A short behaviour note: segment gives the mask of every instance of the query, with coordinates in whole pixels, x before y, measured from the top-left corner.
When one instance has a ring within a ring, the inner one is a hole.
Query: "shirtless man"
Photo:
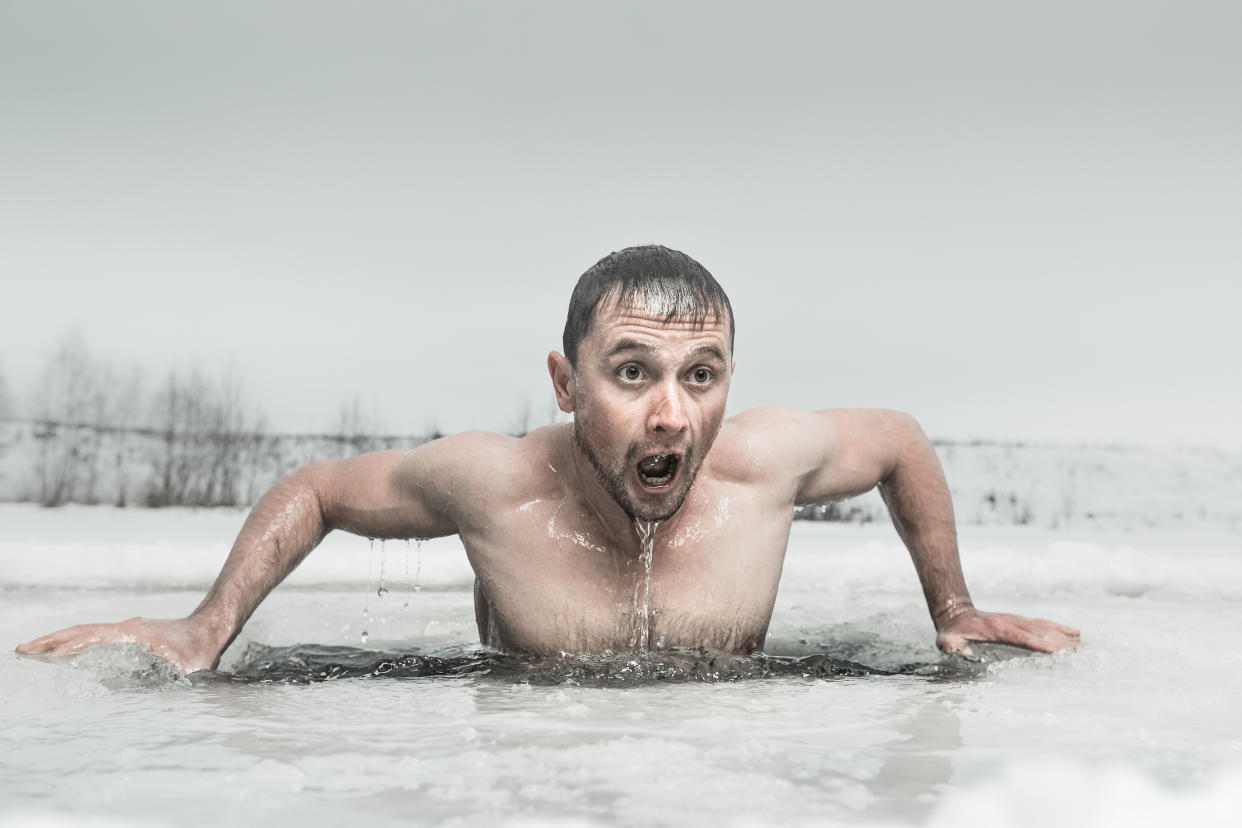
[[[733,364],[734,313],[722,289],[701,265],[680,252],[654,246],[627,249],[602,259],[581,277],[572,295],[563,341],[564,353],[549,353],[547,363],[559,408],[574,415],[573,423],[544,427],[522,438],[477,432],[449,436],[408,451],[389,451],[307,465],[282,479],[252,509],[214,585],[189,618],[75,626],[18,646],[18,653],[70,654],[96,643],[137,642],[187,673],[213,667],[263,598],[334,528],[381,539],[459,535],[476,575],[475,603],[481,641],[504,649],[535,654],[584,653],[652,647],[702,647],[739,654],[762,649],[774,605],[795,505],[832,502],[879,486],[900,536],[911,553],[942,651],[970,654],[970,642],[999,642],[1046,652],[1077,646],[1077,631],[1052,622],[978,611],[973,606],[960,568],[950,493],[931,444],[911,416],[893,411],[756,409],[723,419]],[[636,620],[632,599],[649,584],[650,615],[646,626]],[[644,579],[643,538],[653,539],[649,583]]]

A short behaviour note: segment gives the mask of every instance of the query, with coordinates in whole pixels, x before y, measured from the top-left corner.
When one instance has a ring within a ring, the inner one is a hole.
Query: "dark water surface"
[[[401,679],[440,677],[484,677],[536,685],[561,684],[599,686],[678,682],[727,682],[785,677],[790,678],[831,679],[902,675],[939,679],[967,679],[980,675],[986,668],[980,663],[947,657],[939,662],[907,664],[894,669],[880,669],[823,653],[797,657],[762,654],[748,656],[714,653],[701,649],[672,649],[643,654],[606,652],[598,655],[578,655],[553,658],[508,654],[475,647],[452,647],[426,651],[416,648],[378,650],[335,645],[304,644],[280,647],[251,643],[233,672],[200,672],[192,675],[194,682],[229,682],[263,684],[306,684],[350,678]]]

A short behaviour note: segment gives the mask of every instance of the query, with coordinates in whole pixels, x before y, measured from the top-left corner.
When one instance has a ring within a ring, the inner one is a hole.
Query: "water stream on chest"
[[[650,650],[651,618],[650,595],[650,584],[655,534],[660,523],[635,519],[635,529],[639,539],[641,548],[640,557],[643,567],[643,575],[640,581],[636,579],[633,602],[635,622],[630,644],[641,653],[646,653]]]

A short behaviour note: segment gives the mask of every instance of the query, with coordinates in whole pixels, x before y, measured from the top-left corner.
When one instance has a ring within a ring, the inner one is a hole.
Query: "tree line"
[[[322,435],[271,434],[263,409],[248,393],[238,373],[229,368],[213,376],[196,367],[171,370],[154,383],[140,365],[120,367],[94,355],[83,337],[73,332],[60,341],[37,377],[37,385],[20,422],[15,399],[0,364],[0,417],[8,421],[0,446],[0,468],[10,479],[6,495],[54,507],[66,503],[110,503],[121,506],[239,506],[253,503],[274,481],[300,463],[380,449],[418,445],[425,437],[383,437],[378,416],[365,410],[357,398],[344,402]]]

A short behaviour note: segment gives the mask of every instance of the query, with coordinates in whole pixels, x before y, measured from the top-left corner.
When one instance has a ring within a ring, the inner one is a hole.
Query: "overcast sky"
[[[526,405],[540,418],[553,410],[544,357],[559,346],[567,298],[577,276],[605,253],[636,243],[661,242],[698,258],[728,290],[737,314],[737,372],[730,406],[891,407],[912,411],[934,437],[1241,447],[1242,51],[1242,7],[1233,2],[520,3],[5,2],[0,7],[0,362],[16,394],[28,397],[55,342],[76,327],[100,358],[145,364],[153,374],[195,362],[213,372],[232,362],[278,429],[323,430],[343,400],[358,396],[393,432],[507,427]]]

